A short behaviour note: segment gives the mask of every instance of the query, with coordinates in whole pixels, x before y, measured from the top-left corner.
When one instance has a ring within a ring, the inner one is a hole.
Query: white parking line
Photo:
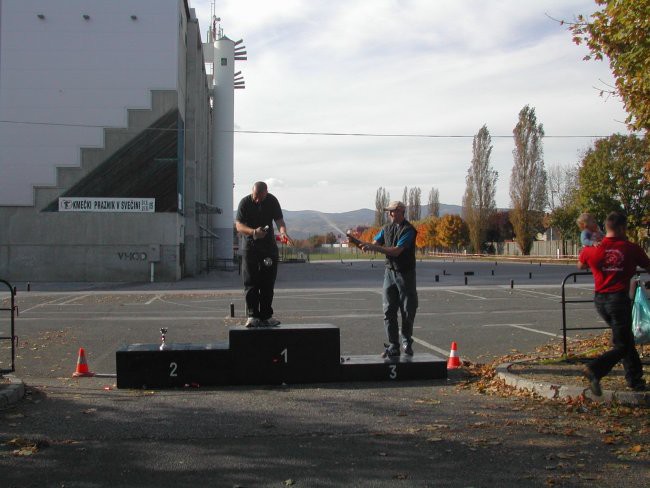
[[[536,295],[541,295],[554,298],[561,299],[561,296],[547,293],[530,290],[517,290],[518,292],[522,292],[531,294]]]
[[[435,346],[425,341],[420,339],[413,336],[412,337],[413,341],[445,356],[446,357],[448,356],[449,352]]]
[[[468,293],[458,292],[460,291],[448,290],[449,289],[443,291],[445,291],[451,293],[459,294],[462,295],[477,299],[486,300],[487,298],[485,297],[474,295]]]
[[[23,310],[19,310],[19,313],[23,314],[34,309],[49,305],[55,305],[59,304],[59,300],[61,300],[61,297],[51,300],[51,301],[38,304],[31,307]],[[68,296],[64,296],[63,299],[68,299]]]
[[[89,295],[82,295],[70,299],[63,302],[58,303],[55,305],[70,305],[74,303],[71,302],[82,299],[87,297]],[[74,304],[75,305],[81,305],[79,304]]]
[[[159,294],[157,295],[156,295],[152,298],[146,302],[145,301],[145,305],[149,305],[155,301],[161,299],[162,297],[163,296]]]
[[[549,336],[559,338],[563,338],[563,336],[556,334],[524,326],[533,324],[484,324],[483,327],[493,327],[504,326],[516,328],[540,334],[548,335]]]

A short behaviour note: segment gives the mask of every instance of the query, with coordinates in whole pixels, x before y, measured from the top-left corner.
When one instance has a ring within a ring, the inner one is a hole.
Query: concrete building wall
[[[179,81],[179,25],[183,25],[180,5],[183,0],[130,0],[126,1],[82,0],[49,1],[41,0],[3,0],[0,21],[2,53],[0,60],[0,120],[38,123],[34,124],[0,123],[0,165],[4,173],[0,183],[0,205],[33,205],[33,185],[55,185],[56,166],[80,166],[80,147],[103,147],[103,127],[125,127],[127,123],[127,108],[150,108],[151,90],[177,90]]]
[[[21,237],[10,243],[0,242],[0,276],[11,281],[150,281],[150,262],[157,257],[150,250],[150,244],[160,245],[160,260],[154,264],[156,282],[180,280],[178,234],[180,215],[173,213],[143,214],[75,214],[73,218],[65,213],[37,214],[21,207],[15,207],[12,212],[0,211],[0,228],[14,236]]]
[[[0,0],[0,120],[45,121],[54,125],[0,124],[0,278],[16,281],[147,281],[154,261],[154,280],[170,281],[201,272],[202,245],[196,201],[208,203],[209,142],[210,106],[198,24],[186,0],[70,0],[53,2],[49,0]],[[164,208],[156,197],[156,213],[112,213],[58,212],[58,197],[153,197],[148,194],[119,194],[133,180],[147,180],[149,174],[164,179],[165,186],[173,185],[173,202]],[[159,155],[161,144],[177,152]],[[26,93],[39,92],[33,102]],[[137,170],[125,173],[131,163]]]
[[[186,92],[185,125],[185,172],[184,176],[185,196],[185,239],[184,243],[185,259],[185,275],[198,275],[205,263],[204,250],[208,242],[201,239],[201,225],[206,226],[207,215],[197,208],[196,202],[210,203],[208,168],[210,162],[209,153],[209,138],[211,122],[210,111],[210,93],[207,82],[199,23],[192,10],[188,23],[187,31],[186,85],[194,88]]]

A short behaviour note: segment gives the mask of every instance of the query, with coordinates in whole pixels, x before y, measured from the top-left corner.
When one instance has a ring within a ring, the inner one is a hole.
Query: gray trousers
[[[400,338],[397,311],[400,311],[402,320],[401,331],[401,342],[404,344],[411,344],[414,320],[418,304],[418,299],[416,287],[416,274],[415,270],[408,272],[398,272],[387,268],[385,271],[382,299],[383,303],[384,321],[388,341],[393,345],[399,346],[400,342]]]

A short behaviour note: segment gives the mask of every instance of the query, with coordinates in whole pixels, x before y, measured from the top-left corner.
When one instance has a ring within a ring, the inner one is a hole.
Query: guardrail
[[[0,368],[0,374],[15,372],[15,350],[16,346],[15,325],[15,318],[17,311],[17,307],[15,304],[16,289],[9,282],[0,279],[0,284],[3,284],[8,287],[11,296],[9,308],[4,307],[0,308],[0,312],[10,312],[11,319],[10,320],[10,336],[0,336],[0,341],[7,340],[11,341],[11,354],[10,369]]]
[[[567,331],[576,330],[594,330],[609,329],[609,326],[579,327],[567,327],[566,310],[566,304],[573,303],[594,303],[594,298],[586,299],[566,300],[565,286],[567,281],[573,276],[573,282],[576,283],[576,276],[590,276],[593,274],[589,271],[584,271],[582,272],[574,272],[569,274],[563,279],[561,289],[562,319],[563,343],[563,353],[565,357],[567,354]],[[644,271],[637,270],[637,277]]]

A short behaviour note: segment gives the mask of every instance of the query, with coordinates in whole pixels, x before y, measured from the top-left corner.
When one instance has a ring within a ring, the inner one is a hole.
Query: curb
[[[650,393],[646,392],[623,391],[611,390],[603,390],[603,395],[599,397],[594,395],[588,387],[572,386],[531,380],[510,372],[509,368],[513,365],[527,362],[530,360],[522,360],[520,361],[504,363],[496,367],[496,372],[498,377],[504,380],[507,385],[520,389],[525,389],[533,392],[545,398],[556,400],[561,399],[565,400],[583,396],[595,402],[608,403],[616,403],[621,405],[634,406],[650,406]]]
[[[11,383],[1,386],[0,387],[0,409],[4,409],[20,401],[25,395],[25,389],[23,381],[12,375],[6,375],[2,378],[8,379]]]

